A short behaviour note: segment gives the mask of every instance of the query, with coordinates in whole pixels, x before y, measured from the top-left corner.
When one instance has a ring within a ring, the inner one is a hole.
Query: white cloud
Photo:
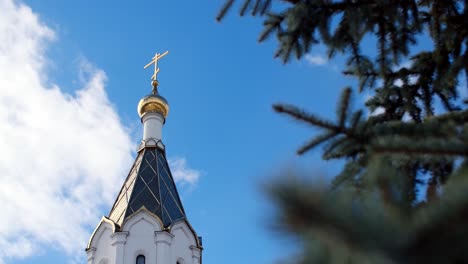
[[[385,113],[385,109],[382,107],[377,107],[375,110],[369,113],[370,116],[375,116]]]
[[[373,111],[368,113],[369,116],[374,116],[379,115],[383,113],[385,113],[385,109],[382,107],[378,107]],[[406,61],[395,67],[393,67],[393,70],[398,70],[404,67],[409,68],[413,65],[411,61]],[[397,87],[402,87],[404,83],[402,79],[396,79],[393,84]],[[408,83],[411,84],[415,84],[418,80],[416,76],[410,76],[408,79]],[[368,91],[364,96],[364,102],[366,102],[371,99],[375,95],[371,95]],[[405,114],[402,119],[404,121],[410,121],[413,119],[407,114]],[[383,81],[379,79],[376,83],[376,87],[380,87],[383,85]]]
[[[169,164],[171,171],[171,172],[176,183],[179,183],[184,184],[186,183],[194,185],[198,180],[200,176],[200,172],[196,170],[192,169],[188,167],[187,162],[185,158],[175,158],[173,159],[169,159]]]
[[[321,66],[326,65],[328,62],[327,58],[322,55],[316,54],[314,55],[310,54],[306,54],[305,56],[305,60],[312,65]]]
[[[381,114],[385,112],[385,109],[382,107],[378,107],[373,111],[367,110],[368,117],[369,116],[375,116]],[[364,102],[365,103],[374,97],[374,95],[371,95],[370,92],[366,91],[363,96],[363,100]]]
[[[89,234],[89,227],[95,225],[100,216],[102,207],[112,202],[114,194],[123,175],[131,164],[134,147],[113,106],[109,103],[104,87],[106,77],[103,71],[94,68],[83,62],[80,68],[89,74],[81,89],[73,95],[63,93],[59,87],[47,84],[45,49],[49,41],[55,38],[54,32],[40,22],[36,14],[27,6],[8,0],[0,0],[0,35],[2,39],[0,43],[0,202],[1,206],[0,229],[0,263],[10,259],[27,257],[42,252],[45,245],[54,247],[71,255],[84,255],[83,251]]]
[[[45,48],[55,37],[55,33],[40,21],[37,15],[26,5],[10,0],[0,0],[0,206],[0,263],[43,253],[49,246],[62,251],[81,262],[85,256],[83,251],[89,237],[89,230],[94,228],[101,216],[103,207],[107,211],[131,165],[136,149],[127,129],[122,125],[118,115],[108,99],[104,88],[106,80],[106,74],[83,59],[79,68],[80,76],[84,76],[82,87],[74,94],[66,94],[57,86],[47,82]],[[176,159],[171,162],[175,178],[182,182],[196,183],[200,173],[187,167],[185,159]]]

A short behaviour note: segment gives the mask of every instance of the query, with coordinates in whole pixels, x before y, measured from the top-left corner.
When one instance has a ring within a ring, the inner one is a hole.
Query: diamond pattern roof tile
[[[110,212],[108,217],[120,226],[121,226],[126,219],[143,207],[160,218],[166,228],[176,221],[186,218],[184,210],[179,196],[163,149],[156,147],[145,147],[139,151],[138,155],[132,167]]]

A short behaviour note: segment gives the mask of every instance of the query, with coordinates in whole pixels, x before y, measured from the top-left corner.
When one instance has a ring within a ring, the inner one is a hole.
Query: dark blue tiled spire
[[[145,147],[140,150],[133,166],[127,178],[124,183],[118,196],[109,214],[108,218],[112,220],[120,226],[130,216],[143,207],[160,218],[166,228],[178,220],[185,219],[185,213],[179,196],[163,149],[158,147]]]

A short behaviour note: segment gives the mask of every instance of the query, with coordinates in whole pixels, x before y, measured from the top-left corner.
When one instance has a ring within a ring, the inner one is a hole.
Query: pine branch
[[[372,149],[376,154],[389,153],[396,154],[398,153],[406,155],[421,155],[425,156],[429,155],[444,156],[468,156],[468,146],[457,140],[438,139],[434,138],[433,139],[427,138],[421,141],[416,141],[413,139],[402,137],[382,137],[376,139],[371,143]]]
[[[463,72],[468,79],[468,1],[446,0],[351,1],[291,0],[276,2],[265,0],[244,0],[240,10],[241,16],[249,12],[257,16],[265,16],[264,28],[259,38],[260,43],[275,33],[278,43],[277,55],[286,63],[293,54],[300,60],[316,44],[325,44],[330,59],[339,54],[345,55],[346,67],[342,73],[358,80],[357,91],[367,90],[371,97],[365,104],[368,110],[383,109],[379,114],[366,116],[362,111],[350,112],[350,87],[344,90],[338,103],[336,121],[321,118],[294,106],[278,104],[273,106],[276,111],[323,130],[297,151],[301,154],[323,144],[323,159],[337,159],[345,161],[345,166],[332,183],[330,188],[302,182],[277,182],[270,193],[280,210],[282,229],[302,241],[302,254],[291,263],[375,263],[379,264],[468,263],[466,240],[468,236],[467,183],[468,170],[457,169],[468,167],[468,109],[460,107],[459,85]],[[416,41],[421,39],[432,42],[433,46],[422,51]],[[218,19],[223,17],[234,1],[227,0]],[[363,47],[373,46],[377,47],[376,55]],[[427,198],[420,188],[428,183]],[[438,109],[439,101],[444,108]]]
[[[261,5],[261,1],[263,0],[256,0],[256,1],[252,9],[252,16],[255,16],[259,11]],[[251,0],[246,0],[249,1]]]
[[[224,17],[232,6],[235,0],[227,0],[219,12],[216,18],[216,19],[219,23]]]
[[[358,110],[353,114],[351,119],[350,122],[351,125],[350,128],[353,131],[355,131],[357,126],[361,120],[362,114],[363,113],[362,110]]]
[[[452,177],[453,181],[444,189],[444,195],[441,199],[433,201],[430,206],[423,207],[415,217],[415,221],[412,238],[409,242],[406,252],[415,256],[422,258],[421,264],[424,260],[437,259],[446,263],[466,263],[464,262],[455,262],[462,260],[467,261],[466,253],[467,248],[465,241],[468,234],[468,229],[465,224],[468,219],[468,194],[466,191],[468,184],[467,178],[468,172],[467,168],[462,168]],[[442,257],[437,251],[443,247],[444,253]],[[448,247],[444,244],[450,241],[452,246]]]
[[[303,145],[297,152],[298,155],[301,155],[315,147],[336,136],[338,134],[335,132],[329,132],[331,133],[326,133],[313,138],[308,142]]]
[[[337,113],[338,118],[339,116],[338,123],[340,127],[344,127],[349,106],[351,94],[351,89],[352,88],[348,87],[343,90],[340,101],[338,104]]]
[[[242,6],[240,10],[240,15],[243,16],[244,16],[245,13],[251,4],[251,0],[245,0],[243,5]]]
[[[278,104],[274,104],[273,107],[274,110],[279,113],[283,113],[288,115],[298,120],[323,128],[333,131],[338,132],[343,132],[343,129],[333,124],[327,120],[323,120],[319,118],[312,114],[306,112],[292,105]]]
[[[364,204],[359,201],[351,199],[348,191],[334,192],[326,192],[326,188],[318,187],[316,183],[310,183],[286,181],[277,183],[269,190],[270,195],[280,207],[281,213],[280,220],[288,230],[300,234],[306,232],[312,232],[326,244],[331,244],[338,243],[354,249],[365,251],[370,251],[383,248],[391,248],[394,241],[404,233],[404,229],[400,229],[399,223],[394,223],[395,219],[387,218],[379,212],[377,204],[369,203]]]
[[[322,128],[338,133],[344,134],[361,142],[363,140],[347,128],[338,126],[334,124],[327,120],[323,120],[319,118],[312,114],[306,112],[296,107],[291,105],[276,104],[272,106],[276,112],[286,114],[300,121],[302,121],[318,127]]]
[[[362,171],[363,165],[364,164],[358,164],[361,163],[356,161],[352,160],[347,162],[344,168],[341,173],[338,174],[333,180],[331,186],[331,190],[335,190],[337,188],[341,186],[345,183],[352,183],[352,186],[357,186],[353,184],[356,182],[356,178],[358,174]]]

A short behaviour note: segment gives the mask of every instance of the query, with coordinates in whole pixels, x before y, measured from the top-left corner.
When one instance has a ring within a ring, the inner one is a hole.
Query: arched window
[[[137,256],[136,260],[136,264],[145,264],[145,257],[144,255],[140,255],[138,256]]]

